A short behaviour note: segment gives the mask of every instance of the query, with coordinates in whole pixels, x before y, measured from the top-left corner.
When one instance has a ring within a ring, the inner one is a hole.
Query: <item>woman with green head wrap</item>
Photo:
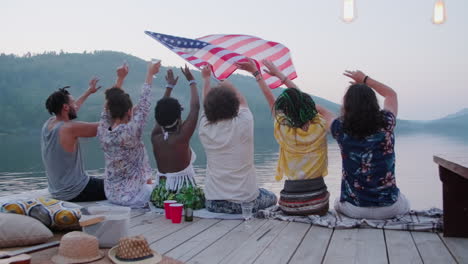
[[[271,91],[259,71],[254,61],[250,60],[246,62],[237,63],[238,67],[251,73],[255,76],[256,80],[272,110],[274,118],[274,134],[280,148],[275,180],[279,181],[286,176],[284,188],[281,192],[279,204],[284,213],[292,215],[304,215],[317,214],[322,215],[327,213],[329,206],[328,202],[329,196],[323,177],[328,174],[327,143],[327,132],[334,117],[333,113],[315,103],[311,96],[303,92],[269,60],[261,61],[266,68],[265,72],[280,79],[282,83],[288,87],[275,99]]]

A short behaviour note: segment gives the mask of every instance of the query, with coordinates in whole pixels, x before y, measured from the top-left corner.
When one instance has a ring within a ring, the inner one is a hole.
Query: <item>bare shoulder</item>
[[[54,116],[50,117],[46,122],[47,124],[47,128],[49,131],[52,130],[52,129],[57,123],[56,117]]]
[[[152,142],[153,145],[157,147],[166,146],[171,149],[175,149],[185,145],[189,144],[189,140],[186,140],[185,138],[180,131],[177,133],[169,133],[167,139],[164,139],[164,134],[160,131],[153,131],[151,138]]]

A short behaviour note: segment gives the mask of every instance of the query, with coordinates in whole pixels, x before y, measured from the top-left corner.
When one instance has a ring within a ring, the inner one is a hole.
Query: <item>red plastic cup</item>
[[[169,205],[170,209],[170,213],[172,221],[172,223],[181,223],[182,215],[183,204],[177,203],[173,203]]]
[[[177,203],[177,201],[173,200],[168,200],[164,201],[164,203],[165,215],[166,219],[171,219],[171,217],[169,205],[172,204]]]

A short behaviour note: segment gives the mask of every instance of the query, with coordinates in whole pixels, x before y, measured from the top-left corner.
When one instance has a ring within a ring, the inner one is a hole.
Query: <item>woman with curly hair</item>
[[[355,218],[382,219],[391,218],[409,211],[409,202],[396,186],[395,173],[394,131],[398,109],[397,93],[391,88],[369,77],[360,71],[347,71],[343,74],[352,79],[350,86],[344,96],[341,116],[332,123],[331,131],[340,146],[342,158],[342,179],[340,200],[335,202],[335,209],[348,216]],[[384,97],[384,110],[380,109],[375,92]]]
[[[291,215],[309,215],[314,214],[323,215],[328,212],[329,204],[329,194],[323,178],[328,174],[327,141],[327,134],[330,122],[335,117],[331,112],[315,103],[311,96],[303,92],[270,61],[265,60],[261,63],[269,69],[265,72],[278,78],[288,87],[275,99],[270,89],[263,78],[254,62],[250,61],[238,63],[239,68],[243,69],[253,74],[267,101],[272,109],[274,120],[274,135],[279,145],[279,156],[275,180],[279,181],[284,177],[288,177],[280,194],[279,206],[284,213]]]
[[[207,157],[205,187],[206,207],[209,212],[240,214],[242,210],[241,206],[242,202],[253,203],[253,212],[275,205],[277,201],[275,194],[263,188],[258,188],[254,158],[254,120],[245,98],[230,81],[224,81],[212,88],[210,83],[211,67],[207,67],[202,70],[202,76],[204,81],[203,94],[203,112],[200,119],[199,136]]]

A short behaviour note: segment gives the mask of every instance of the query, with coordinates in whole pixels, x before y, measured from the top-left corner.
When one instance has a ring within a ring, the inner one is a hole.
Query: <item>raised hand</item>
[[[354,81],[350,81],[351,84],[362,83],[363,83],[366,76],[362,71],[358,70],[354,71],[349,71],[347,70],[342,74],[352,79]]]
[[[203,79],[207,79],[208,77],[208,80],[211,76],[211,69],[210,65],[206,65],[202,68],[201,72],[202,76]]]
[[[92,94],[98,91],[102,86],[100,86],[96,87],[99,80],[97,77],[94,77],[90,80],[89,85],[88,91],[91,95]]]
[[[285,77],[281,75],[283,75],[281,72],[277,67],[278,66],[274,65],[272,61],[268,60],[264,59],[266,60],[262,60],[263,65],[266,67],[267,67],[268,70],[265,69],[264,71],[268,74],[272,76],[273,76],[277,77],[281,79]]]
[[[187,81],[195,80],[194,79],[194,78],[187,65],[186,64],[184,68],[180,67],[182,68],[180,68],[185,77],[186,77]]]
[[[247,61],[243,62],[236,62],[235,64],[238,68],[246,71],[252,73],[254,73],[259,70],[258,69],[257,66],[253,60],[249,58],[247,58]]]
[[[127,63],[124,63],[123,65],[118,68],[117,69],[117,75],[119,79],[125,79],[125,78],[127,75],[129,71],[129,69]]]
[[[165,78],[168,84],[174,86],[176,85],[179,78],[178,75],[175,79],[174,76],[174,74],[172,70],[173,69],[168,69],[166,74]]]
[[[150,62],[148,65],[148,74],[152,75],[153,76],[157,74],[159,72],[161,64],[161,61],[158,61],[158,62],[154,64]]]

